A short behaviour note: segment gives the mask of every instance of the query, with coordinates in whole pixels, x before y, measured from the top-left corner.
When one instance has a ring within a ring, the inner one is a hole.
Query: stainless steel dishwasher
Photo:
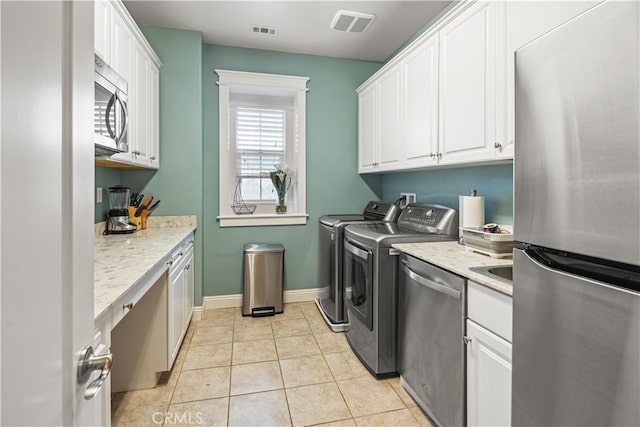
[[[398,321],[398,346],[399,370],[402,385],[436,424],[440,426],[465,426],[465,362],[463,338],[465,324],[466,290],[465,279],[409,255],[402,253],[400,260]]]

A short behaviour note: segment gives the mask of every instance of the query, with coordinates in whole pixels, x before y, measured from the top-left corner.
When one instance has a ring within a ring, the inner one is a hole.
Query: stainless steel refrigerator
[[[514,251],[512,424],[545,426],[594,425],[640,426],[640,135],[639,128],[640,36],[639,27],[640,5],[637,1],[615,1],[601,4],[516,51],[516,148],[514,168],[514,238],[526,245]]]

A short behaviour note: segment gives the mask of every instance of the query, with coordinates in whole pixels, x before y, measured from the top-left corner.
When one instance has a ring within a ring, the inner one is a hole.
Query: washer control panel
[[[402,212],[398,220],[398,225],[419,231],[428,232],[435,232],[434,228],[445,234],[457,234],[458,221],[457,210],[438,205],[418,204],[409,204]]]

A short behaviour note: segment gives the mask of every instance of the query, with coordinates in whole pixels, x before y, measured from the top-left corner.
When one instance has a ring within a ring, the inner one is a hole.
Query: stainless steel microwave
[[[95,156],[110,156],[116,153],[128,152],[128,98],[127,94],[128,86],[127,81],[106,64],[97,54],[95,58],[94,101],[94,130]]]

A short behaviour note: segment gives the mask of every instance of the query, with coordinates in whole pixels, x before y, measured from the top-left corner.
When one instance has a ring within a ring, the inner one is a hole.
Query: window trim
[[[218,76],[219,96],[219,215],[220,227],[244,226],[296,225],[306,224],[308,217],[306,209],[306,97],[308,77],[279,75],[215,69]],[[229,200],[232,200],[236,182],[235,177],[235,145],[231,141],[231,96],[237,93],[244,93],[275,96],[289,96],[293,98],[297,115],[297,137],[293,144],[293,153],[295,166],[296,192],[291,195],[295,199],[293,205],[288,204],[289,208],[287,214],[275,214],[275,202],[274,213],[255,213],[251,215],[237,215],[232,211]],[[234,161],[229,161],[231,154]]]

